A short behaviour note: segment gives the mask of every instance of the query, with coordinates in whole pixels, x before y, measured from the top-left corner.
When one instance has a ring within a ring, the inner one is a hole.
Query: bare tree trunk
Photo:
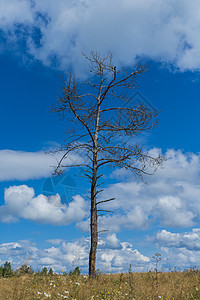
[[[91,221],[90,225],[91,231],[91,246],[89,258],[89,277],[93,279],[96,278],[96,255],[98,243],[98,234],[97,213],[97,206],[96,202],[97,188],[97,177],[98,161],[97,156],[99,127],[100,111],[100,100],[102,85],[102,81],[99,89],[98,106],[97,104],[96,120],[94,137],[93,150],[93,165],[91,191]]]
[[[97,215],[96,196],[96,191],[97,171],[97,165],[95,161],[93,161],[93,172],[91,190],[91,221],[90,225],[91,231],[91,245],[89,259],[89,277],[94,279],[96,276],[96,255],[98,242],[98,238],[97,219]],[[94,156],[95,158],[95,153]]]

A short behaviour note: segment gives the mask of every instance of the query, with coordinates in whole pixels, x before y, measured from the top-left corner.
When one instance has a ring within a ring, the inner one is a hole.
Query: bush
[[[4,276],[3,275],[3,271],[4,267],[2,266],[0,266],[0,277]]]
[[[53,275],[53,271],[52,268],[50,268],[48,274],[48,275],[52,276]]]
[[[2,265],[0,268],[0,276],[7,277],[9,277],[13,275],[13,270],[11,266],[11,263],[6,261],[3,267]]]
[[[48,271],[47,267],[43,267],[42,272],[41,270],[41,275],[46,275],[44,276],[48,275]]]
[[[16,272],[16,274],[22,275],[27,274],[33,274],[34,272],[31,266],[29,267],[25,264],[26,265],[22,265]]]
[[[81,273],[80,269],[78,268],[80,267],[75,267],[75,269],[74,270],[69,272],[69,275],[72,276],[79,276]]]

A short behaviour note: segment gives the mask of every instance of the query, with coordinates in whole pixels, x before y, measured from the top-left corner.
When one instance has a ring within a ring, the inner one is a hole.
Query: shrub
[[[69,272],[69,275],[72,276],[79,276],[81,273],[80,269],[78,268],[80,267],[75,267],[75,269],[74,270]]]
[[[43,267],[42,272],[41,270],[41,275],[46,275],[44,276],[48,275],[48,271],[47,267]]]
[[[0,268],[0,275],[4,277],[9,277],[13,275],[13,270],[11,266],[11,263],[6,261],[3,267],[2,265]]]
[[[53,275],[53,271],[52,268],[50,268],[48,274],[48,275],[52,276]]]
[[[22,275],[29,274],[33,274],[34,272],[31,266],[29,267],[25,264],[21,266],[16,272],[16,274]]]

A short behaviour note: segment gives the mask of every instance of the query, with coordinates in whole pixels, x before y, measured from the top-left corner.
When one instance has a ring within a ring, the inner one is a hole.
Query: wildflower
[[[44,295],[47,297],[51,297],[51,294],[48,294],[44,292]]]
[[[68,294],[69,294],[69,291],[63,291]]]
[[[37,294],[39,295],[43,294],[41,292],[37,291]]]
[[[80,285],[80,283],[78,282],[76,282],[76,285]]]

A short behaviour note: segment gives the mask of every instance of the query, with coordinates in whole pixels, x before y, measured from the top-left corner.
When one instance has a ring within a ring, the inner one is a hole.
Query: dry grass
[[[87,276],[81,275],[77,277],[72,277],[68,275],[64,276],[54,274],[53,276],[44,276],[37,274],[6,278],[0,278],[0,300],[45,299],[78,299],[82,300],[93,299],[129,299],[143,300],[148,299],[175,299],[179,300],[184,299],[200,299],[200,273],[197,269],[183,272],[158,273],[158,280],[155,279],[155,273],[151,272],[145,273],[131,273],[125,274],[99,275],[97,280],[89,281]]]

